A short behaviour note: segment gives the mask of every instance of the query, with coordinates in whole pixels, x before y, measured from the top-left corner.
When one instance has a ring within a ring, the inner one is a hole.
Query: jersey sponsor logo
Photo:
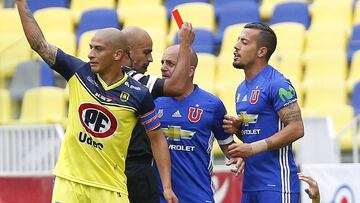
[[[127,102],[129,100],[130,94],[126,92],[122,91],[120,94],[120,100],[123,102]]]
[[[92,84],[97,87],[99,87],[98,83],[90,76],[87,76],[87,80]]]
[[[128,84],[130,83],[126,81],[125,84],[125,86],[129,87],[130,89],[134,89],[139,91],[142,89],[140,87]]]
[[[183,151],[191,152],[195,150],[195,146],[190,146],[180,145],[176,145],[170,144],[169,147],[170,150]]]
[[[172,118],[173,117],[181,118],[182,117],[179,110],[178,110],[172,114]]]
[[[198,108],[190,107],[189,110],[188,117],[189,121],[194,123],[198,122],[201,118],[203,111],[202,109]]]
[[[93,136],[99,138],[105,138],[112,135],[115,131],[117,128],[117,121],[115,117],[109,110],[102,106],[97,104],[91,103],[83,103],[78,107],[79,117],[81,122],[86,131]]]
[[[289,90],[287,90],[283,88],[279,88],[278,93],[279,96],[282,101],[285,102],[287,98],[288,99],[291,99],[296,95],[295,90],[290,84],[288,89]]]
[[[242,135],[259,135],[261,130],[262,129],[253,129],[249,130],[241,130]]]
[[[99,149],[102,150],[104,148],[103,144],[92,139],[92,137],[87,135],[86,133],[80,132],[79,135],[79,141],[81,142],[89,145]]]
[[[258,118],[258,114],[247,114],[247,112],[245,111],[241,112],[240,113],[238,116],[238,119],[240,119],[242,123],[242,125],[247,126],[250,124],[254,124],[257,123]]]
[[[181,127],[182,126],[168,126],[168,128],[162,128],[164,134],[167,138],[168,139],[176,141],[180,141],[182,139],[192,139],[193,135],[194,137],[195,132],[190,131],[186,130],[182,130]]]
[[[103,101],[107,102],[111,102],[112,100],[112,99],[100,94],[96,92],[95,95],[97,97]]]
[[[260,90],[256,89],[257,90],[252,90],[251,93],[250,100],[250,104],[256,104],[259,98],[260,92]]]

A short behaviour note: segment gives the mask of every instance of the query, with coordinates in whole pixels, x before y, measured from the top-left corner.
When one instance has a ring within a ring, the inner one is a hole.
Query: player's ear
[[[193,77],[195,73],[195,69],[197,69],[193,66],[190,66],[189,73],[189,77]]]
[[[125,57],[125,51],[122,49],[117,49],[114,54],[114,59],[116,60],[120,60],[124,55]]]
[[[267,52],[268,51],[266,47],[260,47],[257,52],[257,57],[261,58],[265,56]]]

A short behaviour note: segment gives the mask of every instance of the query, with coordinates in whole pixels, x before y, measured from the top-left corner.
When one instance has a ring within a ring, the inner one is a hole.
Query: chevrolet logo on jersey
[[[168,128],[162,128],[163,132],[168,139],[176,141],[180,141],[182,139],[192,139],[193,135],[194,137],[195,132],[190,131],[186,130],[182,130],[181,127],[182,126],[168,126]]]
[[[237,119],[239,119],[242,123],[242,125],[247,126],[248,126],[249,123],[256,123],[258,118],[258,114],[247,114],[247,112],[240,112],[240,114],[239,114]]]

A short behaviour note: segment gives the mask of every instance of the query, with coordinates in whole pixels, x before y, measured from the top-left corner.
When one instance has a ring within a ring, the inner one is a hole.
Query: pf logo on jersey
[[[112,135],[115,131],[117,127],[117,121],[115,117],[109,110],[102,106],[97,104],[91,103],[82,103],[79,107],[78,109],[80,121],[87,132],[95,137],[100,138],[105,138]]]
[[[201,118],[201,116],[203,112],[203,110],[198,108],[190,107],[189,110],[188,117],[189,121],[194,123],[199,121]],[[196,113],[195,111],[196,109]]]

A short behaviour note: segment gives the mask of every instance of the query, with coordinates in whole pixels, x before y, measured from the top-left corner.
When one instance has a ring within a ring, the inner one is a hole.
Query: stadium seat
[[[307,2],[307,0],[263,0],[261,1],[260,10],[260,14],[262,18],[262,19],[266,20],[270,19],[273,14],[274,9],[278,4],[286,2]]]
[[[354,85],[360,81],[360,50],[359,50],[355,52],[352,59],[349,72],[349,76],[347,80],[347,86],[348,92],[352,92],[353,90]]]
[[[175,7],[179,10],[179,12],[182,17],[183,21],[191,22],[193,27],[194,28],[200,28],[209,30],[213,32],[215,32],[216,28],[216,24],[215,17],[214,8],[212,4],[206,3],[194,2],[196,3],[191,3],[181,4]],[[170,28],[168,38],[168,44],[171,44],[173,42],[174,36],[177,32],[178,31],[178,27],[174,19],[172,18],[171,17]]]
[[[29,60],[18,64],[15,73],[10,82],[9,89],[11,93],[12,99],[15,102],[19,102],[22,100],[25,93],[29,89],[41,86],[41,70],[39,62],[35,60]]]
[[[48,0],[44,1],[36,0],[28,0],[28,5],[31,12],[33,13],[38,10],[41,9],[52,7],[61,7],[68,8],[69,6],[69,1],[67,0]]]
[[[195,38],[193,44],[192,43],[192,48],[198,53],[204,53],[215,54],[215,39],[214,35],[211,31],[204,29],[194,29],[195,34]],[[179,36],[177,33],[175,36],[174,44],[178,44],[179,42]]]
[[[220,92],[233,88],[234,90],[234,86],[238,86],[245,78],[244,72],[243,70],[234,68],[232,64],[233,62],[233,54],[224,54],[226,55],[222,55],[218,56],[217,61],[217,70],[215,78],[216,83],[215,84],[216,92],[220,98]],[[234,92],[237,89],[235,88]]]
[[[261,21],[259,10],[259,4],[253,1],[237,1],[239,2],[229,3],[222,6],[218,10],[217,16],[218,20],[217,33],[216,40],[218,44],[220,44],[222,39],[223,39],[223,33],[226,27],[227,27],[231,25],[242,23],[257,22]]]
[[[54,71],[50,68],[48,64],[43,61],[40,61],[40,86],[55,86],[55,78]]]
[[[98,9],[88,10],[83,13],[80,19],[80,21],[77,28],[76,36],[77,44],[79,43],[79,39],[82,33],[93,30],[105,28],[112,27],[119,29],[120,29],[120,23],[119,23],[117,14],[116,10],[104,8],[105,9]]]
[[[163,5],[153,4],[149,5],[145,4],[145,5],[129,7],[127,10],[127,14],[124,16],[122,12],[119,13],[121,14],[123,21],[123,27],[133,26],[137,26],[142,28],[148,31],[149,30],[153,30],[162,31],[164,35],[167,35],[168,31],[168,21],[165,7]]]
[[[310,8],[311,16],[311,26],[316,25],[319,23],[336,23],[336,25],[341,25],[341,27],[345,28],[346,32],[349,33],[351,29],[352,21],[352,0],[328,0],[324,1],[322,0],[318,0],[313,2]]]
[[[16,64],[22,61],[30,59],[31,55],[31,50],[29,45],[23,32],[19,16],[17,10],[12,8],[6,9],[0,9],[0,80],[3,81],[8,78],[12,77],[15,70]]]
[[[116,4],[115,0],[100,0],[102,1],[96,0],[71,0],[70,3],[70,7],[71,11],[75,24],[78,24],[81,17],[84,11],[85,12],[87,10],[104,8],[111,9],[115,9],[115,4]]]
[[[276,52],[283,53],[291,51],[290,52],[292,53],[297,52],[299,55],[303,53],[305,44],[305,39],[306,31],[303,25],[298,23],[292,22],[284,22],[280,23],[272,24],[271,27],[274,31],[276,33],[277,39],[277,45],[275,53]]]
[[[165,0],[164,3],[165,1],[165,6],[167,10],[168,16],[170,18],[172,10],[177,6],[181,4],[197,2],[198,3],[210,3],[210,1],[208,0]]]
[[[227,55],[232,56],[232,54],[234,51],[234,46],[237,41],[240,34],[243,29],[245,24],[233,24],[235,25],[228,26],[224,31],[222,42],[219,55]]]
[[[346,53],[339,51],[331,51],[325,52],[318,52],[314,53],[307,57],[305,64],[305,69],[304,76],[303,85],[305,89],[313,89],[313,84],[322,83],[345,83],[345,79],[347,75],[347,68]]]
[[[353,107],[355,114],[355,115],[359,115],[360,113],[360,80],[358,80],[356,84],[355,84],[353,89],[351,93],[350,100],[351,106]]]
[[[66,124],[67,106],[65,98],[65,93],[64,89],[57,87],[38,87],[26,91],[21,108],[20,117],[19,122],[25,124],[56,124],[56,123],[64,125]]]
[[[122,20],[126,21],[124,20],[126,19],[128,14],[130,14],[131,15],[134,10],[134,9],[138,8],[140,9],[136,12],[135,13],[143,16],[142,12],[150,13],[148,12],[152,11],[153,6],[154,7],[158,7],[160,6],[164,7],[165,11],[166,21],[167,19],[167,12],[165,6],[162,5],[163,0],[146,0],[148,1],[140,0],[119,0],[117,6],[118,13],[122,15]],[[148,7],[147,11],[142,9],[141,7]],[[155,11],[151,14],[157,15],[156,10],[153,10]],[[148,17],[154,18],[153,15],[149,15]]]
[[[1,88],[0,89],[0,125],[5,125],[10,123],[12,119],[12,102],[11,98],[10,93],[7,89]]]
[[[359,1],[355,1],[355,4],[353,14],[353,25],[358,24],[360,24],[360,5]]]
[[[75,25],[72,18],[70,10],[67,8],[48,8],[44,9],[38,10],[34,13],[34,16],[42,31],[45,35],[49,32],[59,32],[57,31],[65,32],[74,33],[74,29]]]
[[[78,45],[77,54],[76,56],[82,60],[86,62],[89,61],[88,56],[90,50],[89,45],[90,42],[92,38],[95,34],[97,30],[91,30],[93,31],[88,31],[83,33],[80,37]]]
[[[322,110],[326,111],[327,110],[335,109],[339,106],[341,106],[347,104],[347,95],[345,85],[343,82],[319,83],[321,82],[314,84],[309,88],[305,89],[305,94],[304,107],[308,109],[309,110],[314,110],[312,111],[318,110],[318,111]]]
[[[352,57],[355,51],[360,50],[360,22],[359,24],[355,24],[352,29],[351,36],[348,44],[347,55],[348,62],[351,63]]]
[[[238,87],[234,81],[233,84],[218,90],[217,93],[218,97],[221,99],[225,106],[227,111],[227,114],[235,116],[236,115],[237,115],[236,111],[235,96],[237,88]],[[242,81],[239,81],[239,85],[240,83]]]
[[[275,8],[272,16],[270,20],[270,24],[272,24],[284,22],[294,22],[302,24],[306,29],[309,27],[310,23],[310,15],[308,9],[308,3],[302,2],[283,2],[285,3],[281,3],[277,4]]]
[[[195,73],[194,83],[199,85],[202,88],[214,94],[215,94],[215,84],[216,64],[216,58],[214,55],[210,54],[202,53],[198,53],[198,64]]]
[[[316,25],[312,24],[306,34],[305,53],[305,59],[310,52],[328,51],[337,50],[346,53],[347,43],[347,36],[345,28],[342,27],[342,24],[330,23],[319,23]],[[335,26],[338,29],[334,29]]]

